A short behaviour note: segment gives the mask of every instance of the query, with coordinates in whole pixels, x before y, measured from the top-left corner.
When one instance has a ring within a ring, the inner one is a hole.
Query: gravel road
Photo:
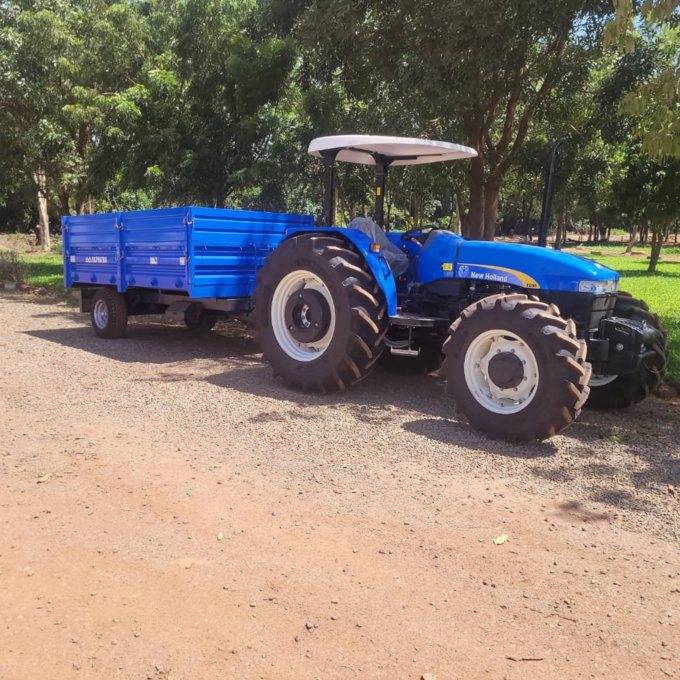
[[[587,413],[561,436],[530,447],[491,441],[456,420],[438,377],[376,374],[344,395],[300,395],[277,385],[246,328],[225,322],[203,338],[150,318],[134,320],[125,339],[105,342],[94,335],[86,319],[60,301],[0,293],[0,509],[0,610],[10,614],[0,632],[0,678],[52,677],[199,678],[418,678],[432,672],[437,678],[680,677],[674,615],[680,596],[676,540],[680,532],[680,458],[680,406],[654,399],[620,414]],[[503,546],[492,542],[503,533],[510,537]]]

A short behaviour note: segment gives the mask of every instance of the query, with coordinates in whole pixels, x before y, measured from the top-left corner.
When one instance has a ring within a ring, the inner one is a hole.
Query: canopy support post
[[[324,168],[324,192],[323,205],[321,217],[321,226],[332,226],[333,217],[334,195],[335,167],[335,163],[336,157],[340,149],[335,149],[322,152]]]
[[[376,192],[374,220],[380,227],[384,229],[384,202],[386,183],[390,161],[382,155],[374,154],[376,165]]]

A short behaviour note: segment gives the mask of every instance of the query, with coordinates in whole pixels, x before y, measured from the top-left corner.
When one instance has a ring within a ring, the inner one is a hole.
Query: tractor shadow
[[[628,411],[605,413],[585,410],[577,421],[560,435],[545,442],[530,444],[518,444],[489,439],[455,417],[453,401],[445,395],[443,381],[436,375],[407,376],[377,371],[360,384],[343,393],[327,395],[303,394],[289,390],[274,379],[270,367],[263,362],[210,375],[204,380],[217,387],[288,403],[292,408],[283,412],[274,408],[249,417],[249,423],[265,423],[294,417],[301,420],[332,419],[335,408],[351,414],[370,440],[376,429],[387,428],[451,447],[450,457],[440,449],[424,450],[422,456],[425,463],[430,455],[435,456],[438,464],[456,472],[458,455],[493,456],[497,462],[492,464],[499,474],[545,484],[548,493],[564,500],[565,516],[579,512],[590,517],[589,521],[604,521],[609,515],[589,506],[610,508],[614,513],[663,515],[670,518],[665,524],[672,533],[673,513],[680,510],[679,499],[669,492],[669,485],[680,490],[680,446],[676,438],[680,429],[680,407],[652,398]],[[410,447],[409,441],[401,439],[394,447]]]
[[[397,427],[406,432],[447,445],[502,457],[531,459],[553,456],[558,450],[554,443],[516,444],[493,440],[473,430],[463,421],[456,418],[453,401],[446,396],[442,379],[436,375],[401,375],[378,369],[358,385],[344,392],[324,395],[292,391],[274,378],[270,367],[263,362],[213,375],[205,379],[209,384],[250,395],[295,403],[295,417],[307,414],[309,418],[332,417],[333,410],[340,409],[352,415],[357,420],[357,426]],[[264,422],[283,418],[278,412],[251,417],[250,422]]]
[[[160,324],[156,317],[135,317],[125,338],[113,341],[98,338],[84,318],[55,311],[68,319],[68,326],[24,331],[28,335],[68,348],[125,363],[143,363],[168,367],[153,378],[158,383],[185,380],[208,383],[219,388],[285,403],[285,414],[300,420],[332,419],[335,410],[350,414],[356,421],[357,428],[366,427],[368,437],[377,435],[385,428],[393,429],[401,439],[398,447],[411,446],[405,434],[452,448],[449,456],[444,448],[423,449],[423,461],[433,454],[455,472],[457,455],[494,456],[499,473],[545,483],[552,493],[581,502],[595,502],[623,512],[641,513],[654,512],[677,517],[680,489],[680,406],[653,398],[627,411],[606,413],[584,410],[580,419],[559,436],[539,444],[515,444],[489,439],[456,417],[452,400],[445,395],[443,381],[436,375],[400,375],[379,370],[345,393],[325,395],[303,394],[288,389],[274,379],[271,368],[261,360],[260,349],[245,324],[222,321],[213,332],[198,337],[183,327]],[[262,424],[287,417],[278,407],[250,416],[249,422]],[[204,367],[191,371],[193,360],[208,360],[208,371],[218,371],[207,375]],[[54,312],[37,307],[35,317],[44,323]]]

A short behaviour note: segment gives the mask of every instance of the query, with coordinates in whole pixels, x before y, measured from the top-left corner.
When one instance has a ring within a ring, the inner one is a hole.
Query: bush
[[[28,274],[28,265],[19,255],[17,251],[13,250],[0,252],[0,281],[10,281],[17,282],[26,281]]]

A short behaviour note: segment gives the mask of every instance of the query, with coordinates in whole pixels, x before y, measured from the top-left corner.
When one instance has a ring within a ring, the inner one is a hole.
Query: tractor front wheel
[[[253,296],[255,333],[265,357],[286,386],[304,391],[327,392],[342,390],[360,381],[370,373],[383,352],[388,321],[384,296],[362,256],[341,239],[324,235],[303,234],[285,241],[269,256],[257,277],[257,286]]]
[[[457,411],[468,419],[472,427],[494,438],[525,442],[547,439],[564,430],[578,415],[589,394],[590,365],[585,362],[586,342],[577,339],[575,324],[561,317],[557,308],[519,294],[490,296],[466,308],[450,328],[450,334],[444,345],[445,360],[441,371],[447,382],[447,391],[456,401]]]

